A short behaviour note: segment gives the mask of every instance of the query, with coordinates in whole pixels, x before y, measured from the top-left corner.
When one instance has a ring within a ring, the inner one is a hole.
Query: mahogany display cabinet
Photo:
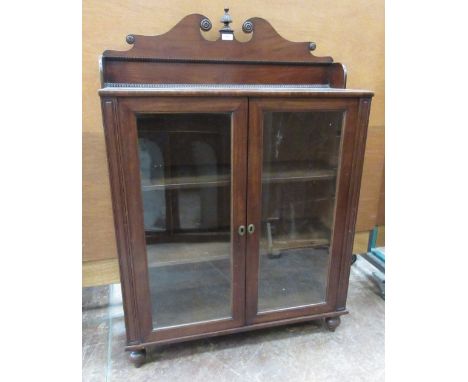
[[[290,42],[279,36],[268,22],[260,18],[247,19],[242,29],[252,37],[246,42],[237,42],[226,10],[219,38],[212,42],[203,36],[213,26],[206,17],[196,14],[187,16],[168,32],[159,36],[127,35],[127,42],[133,46],[129,51],[104,51],[101,60],[101,100],[108,158],[125,318],[127,345],[131,360],[138,366],[144,362],[146,349],[153,346],[304,321],[321,319],[332,332],[340,323],[340,316],[346,313],[346,299],[367,128],[372,91],[346,89],[346,68],[330,58],[313,56],[314,43]]]

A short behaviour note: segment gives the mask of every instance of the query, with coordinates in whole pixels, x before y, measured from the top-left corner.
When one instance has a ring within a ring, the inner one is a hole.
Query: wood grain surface
[[[317,56],[332,56],[335,62],[344,62],[348,71],[347,87],[374,91],[362,182],[357,225],[357,231],[369,230],[376,223],[382,224],[384,148],[384,1],[346,0],[331,2],[324,0],[309,2],[295,0],[255,1],[240,0],[231,5],[230,13],[234,21],[231,25],[238,40],[247,40],[252,37],[241,32],[242,22],[253,17],[262,17],[269,21],[279,34],[286,39],[297,42],[312,41],[318,45],[313,53]],[[83,160],[83,261],[88,262],[83,269],[83,280],[92,283],[92,269],[100,270],[99,266],[89,262],[115,259],[117,255],[99,97],[97,92],[100,87],[98,59],[104,50],[126,50],[131,48],[124,39],[127,34],[144,35],[159,35],[168,31],[189,13],[200,13],[209,17],[214,27],[204,35],[211,40],[215,40],[222,23],[217,23],[223,12],[224,2],[209,0],[201,3],[185,0],[161,0],[157,2],[146,0],[112,0],[104,2],[84,0],[83,5]],[[115,280],[116,275],[109,276],[109,280]]]

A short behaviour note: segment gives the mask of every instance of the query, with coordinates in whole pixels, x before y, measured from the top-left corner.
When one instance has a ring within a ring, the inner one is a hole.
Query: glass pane
[[[230,237],[231,183],[231,114],[144,114],[138,116],[137,121],[144,222],[148,261],[149,281],[152,307],[153,327],[157,328],[231,317],[231,290],[232,286]]]
[[[336,179],[340,147],[343,112],[265,112],[264,117],[263,140],[262,197],[262,208],[259,273],[258,312],[309,305],[324,302],[326,298],[327,279],[330,245],[334,214]]]

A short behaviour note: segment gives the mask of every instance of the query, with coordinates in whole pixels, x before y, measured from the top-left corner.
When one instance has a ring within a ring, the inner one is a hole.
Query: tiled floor
[[[348,301],[349,315],[342,316],[342,323],[334,333],[329,332],[317,322],[282,327],[166,346],[149,354],[150,361],[137,370],[131,365],[124,350],[125,342],[125,330],[119,285],[83,289],[83,381],[89,382],[148,381],[206,382],[239,381],[328,381],[370,381],[375,382],[384,380],[384,301],[378,296],[378,289],[371,280],[370,274],[374,269],[360,258],[352,267]]]

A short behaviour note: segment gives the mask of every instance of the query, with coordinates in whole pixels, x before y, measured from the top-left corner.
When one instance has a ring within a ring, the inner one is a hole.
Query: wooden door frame
[[[245,325],[245,236],[238,236],[237,227],[245,224],[246,208],[247,139],[248,103],[246,97],[142,97],[104,97],[102,101],[104,123],[108,153],[114,217],[118,248],[127,336],[127,345],[131,346],[143,343],[155,342],[235,328]],[[231,144],[231,230],[232,318],[216,320],[153,330],[148,273],[146,247],[143,222],[136,119],[136,113],[217,113],[232,113]]]
[[[370,105],[370,98],[354,99],[341,98],[324,100],[316,98],[249,98],[249,104],[248,173],[247,224],[254,224],[258,229],[247,237],[246,258],[246,324],[258,324],[272,321],[336,311],[345,311],[345,306],[354,231],[358,201],[369,109]],[[340,150],[340,159],[337,177],[333,232],[330,251],[326,301],[318,304],[275,310],[259,314],[257,310],[258,300],[259,250],[261,211],[261,184],[263,131],[263,111],[344,111]]]

